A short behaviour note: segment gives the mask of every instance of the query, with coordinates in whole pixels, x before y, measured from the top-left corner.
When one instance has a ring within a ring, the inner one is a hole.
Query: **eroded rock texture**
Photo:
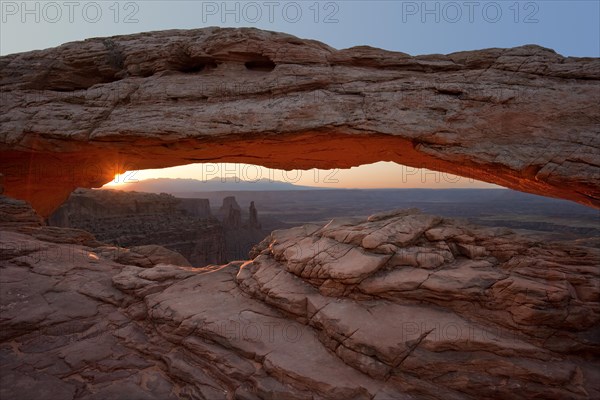
[[[81,229],[92,233],[99,241],[129,248],[135,247],[138,252],[150,245],[160,245],[182,255],[190,266],[199,267],[211,264],[223,264],[235,260],[246,260],[249,251],[269,233],[260,228],[257,211],[252,202],[249,208],[249,216],[242,221],[241,209],[233,196],[224,198],[223,205],[216,216],[212,215],[208,199],[192,198],[178,198],[166,193],[161,194],[112,190],[95,190],[78,188],[48,219],[49,225]],[[181,261],[176,265],[185,265]]]
[[[261,229],[261,225],[258,221],[258,214],[253,201],[251,201],[248,211],[248,216],[247,220],[242,220],[242,214],[241,209],[234,196],[229,196],[224,198],[222,204],[217,213],[223,225],[225,236],[225,253],[228,260],[246,260],[249,251],[257,244],[269,233]]]
[[[49,218],[49,224],[55,226],[77,228],[93,233],[98,240],[123,247],[154,245],[160,245],[179,253],[190,264],[197,267],[209,264],[222,264],[227,262],[224,230],[220,221],[211,215],[209,201],[205,199],[181,199],[165,193],[160,194],[106,190],[77,189],[69,197]]]
[[[151,265],[130,263],[111,254],[106,247],[81,231],[44,227],[25,203],[0,197],[1,289],[0,337],[0,398],[73,399],[377,399],[480,399],[551,398],[590,399],[600,397],[599,278],[600,251],[567,243],[540,243],[503,229],[481,228],[408,210],[372,216],[368,221],[334,220],[326,226],[307,226],[275,232],[255,249],[254,260],[198,269],[174,265],[167,259]]]
[[[1,120],[0,141],[0,172],[6,175],[6,194],[29,200],[40,214],[47,216],[77,187],[95,187],[110,181],[116,172],[210,161],[245,162],[286,169],[347,167],[378,161],[389,161],[458,174],[528,192],[574,200],[591,206],[600,207],[599,165],[600,153],[600,59],[564,57],[539,46],[460,52],[447,55],[412,56],[363,46],[342,50],[284,34],[250,29],[209,28],[194,30],[175,30],[86,40],[44,50],[0,57]]]

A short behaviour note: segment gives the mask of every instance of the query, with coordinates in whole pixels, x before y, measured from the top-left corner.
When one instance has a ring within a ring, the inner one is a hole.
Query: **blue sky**
[[[289,33],[300,37],[316,39],[337,48],[367,45],[414,54],[444,53],[492,47],[512,47],[527,44],[540,44],[566,56],[600,57],[600,0],[578,1],[504,1],[314,1],[113,1],[2,1],[0,5],[0,55],[51,47],[67,42],[88,38],[167,29],[187,29],[211,26],[246,26]],[[391,163],[378,163],[336,173],[337,183],[314,182],[314,172],[305,173],[299,184],[340,187],[493,187],[489,185],[463,178],[457,181],[453,176],[442,177],[423,171],[416,172]],[[135,176],[143,178],[164,177],[193,177],[201,173],[203,166],[183,166],[159,171],[142,171]],[[396,177],[386,183],[377,181],[383,175]]]
[[[290,33],[302,37],[317,39],[339,49],[363,44],[415,54],[441,53],[490,47],[509,47],[532,43],[552,48],[563,55],[600,57],[600,0],[580,1],[517,1],[513,0],[483,1],[248,1],[74,1],[69,5],[64,1],[9,1],[1,0],[1,55],[55,46],[65,42],[93,37],[177,28],[184,29],[208,26],[248,26]]]

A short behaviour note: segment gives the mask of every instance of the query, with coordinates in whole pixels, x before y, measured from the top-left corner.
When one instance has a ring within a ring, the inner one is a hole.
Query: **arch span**
[[[600,209],[600,59],[563,57],[551,50],[532,45],[509,49],[490,49],[441,55],[414,56],[362,46],[338,51],[324,44],[283,34],[252,29],[209,28],[194,30],[174,30],[73,42],[56,48],[0,57],[0,76],[2,123],[0,136],[1,166],[6,194],[30,201],[42,215],[48,215],[76,187],[98,187],[126,169],[160,168],[198,162],[244,162],[285,169],[349,167],[379,161],[388,161],[461,175],[527,192],[568,199]]]

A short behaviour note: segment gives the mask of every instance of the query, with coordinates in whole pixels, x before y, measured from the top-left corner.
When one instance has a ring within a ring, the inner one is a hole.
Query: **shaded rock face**
[[[261,225],[258,220],[258,212],[255,206],[255,205],[254,201],[251,201],[249,208],[249,214],[248,227],[251,228],[260,229]]]
[[[222,218],[223,224],[226,229],[238,229],[242,226],[241,217],[241,209],[236,200],[234,196],[228,196],[223,199],[223,204],[219,210],[219,214]]]
[[[166,193],[160,194],[103,190],[77,189],[61,207],[49,217],[49,225],[81,229],[91,232],[99,241],[138,250],[154,244],[169,249],[183,257],[174,264],[181,265],[205,266],[209,264],[221,264],[234,260],[246,260],[249,252],[254,246],[263,240],[268,233],[261,229],[256,208],[252,202],[248,219],[243,221],[240,207],[233,196],[226,197],[218,213],[218,218],[211,215],[210,206],[208,199],[176,198]],[[6,218],[14,220],[19,224],[29,219],[34,223],[41,218],[35,213],[11,216],[8,203],[1,205],[6,208]],[[127,255],[120,254],[117,259],[122,263]],[[12,200],[19,204],[25,204],[22,200]],[[148,263],[137,260],[145,265]]]
[[[508,49],[490,49],[441,55],[412,56],[363,46],[338,51],[319,42],[253,29],[216,29],[174,30],[85,40],[50,49],[0,57],[0,108],[3,117],[0,132],[0,173],[5,175],[5,194],[30,201],[43,216],[48,216],[77,187],[97,187],[109,181],[119,172],[186,164],[193,160],[252,163],[277,168],[344,168],[383,160],[465,176],[532,193],[564,198],[599,208],[600,103],[600,59],[564,57],[551,50],[532,45]]]
[[[223,217],[227,216],[230,212],[231,209],[239,211],[242,210],[236,200],[235,196],[228,196],[223,199],[223,200],[222,204],[219,210],[219,215],[223,216]]]
[[[152,245],[163,246],[181,255],[182,260],[177,261],[177,265],[186,265],[204,266],[210,264],[221,264],[226,262],[224,229],[217,219],[211,216],[209,202],[205,199],[179,199],[167,194],[158,194],[101,190],[78,189],[69,197],[68,201],[49,217],[50,225],[82,229],[91,232],[101,241],[125,247]]]
[[[20,228],[31,227],[39,227],[45,225],[43,219],[24,201],[2,196],[3,201],[0,202],[0,224],[5,227],[9,227],[12,226]]]
[[[169,264],[181,266],[191,267],[190,262],[179,253],[158,245],[144,245],[140,246],[135,246],[128,248],[123,248],[108,246],[99,247],[94,251],[104,257],[112,259],[122,264],[138,266],[144,268],[151,268],[158,264]]]
[[[406,210],[372,216],[367,220],[334,220],[326,226],[311,225],[275,232],[255,249],[252,261],[205,268],[193,268],[162,263],[148,267],[123,264],[108,255],[105,246],[86,242],[58,229],[39,237],[43,227],[1,225],[0,298],[0,398],[53,399],[349,399],[399,399],[552,398],[591,399],[600,397],[599,278],[600,251],[567,243],[536,242],[505,229],[482,228]],[[21,214],[31,214],[21,202]],[[70,235],[75,241],[65,243],[64,238]]]
[[[258,212],[252,200],[248,210],[248,219],[243,222],[241,209],[234,196],[228,196],[223,199],[223,203],[218,212],[218,214],[223,224],[225,240],[225,253],[227,260],[246,260],[249,252],[253,247],[264,239],[268,232],[262,230],[258,218]]]

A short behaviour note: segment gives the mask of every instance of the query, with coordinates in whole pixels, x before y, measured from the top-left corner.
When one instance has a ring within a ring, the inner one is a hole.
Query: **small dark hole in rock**
[[[441,94],[448,95],[456,97],[458,97],[463,94],[463,93],[464,92],[459,89],[440,88],[436,88],[437,92]]]
[[[269,59],[264,58],[266,59],[262,60],[249,61],[245,63],[245,67],[249,70],[255,71],[259,71],[268,72],[273,71],[276,65],[274,62]]]
[[[71,92],[73,91],[87,89],[87,87],[80,86],[66,87],[51,87],[35,86],[31,86],[29,87],[34,89],[41,90],[47,90],[57,92]]]
[[[200,61],[181,66],[179,69],[180,72],[189,73],[194,73],[201,72],[207,70],[216,69],[218,65],[213,61]]]
[[[200,72],[206,68],[206,65],[204,64],[196,64],[198,65],[186,66],[182,67],[180,70],[181,72],[188,73]]]

